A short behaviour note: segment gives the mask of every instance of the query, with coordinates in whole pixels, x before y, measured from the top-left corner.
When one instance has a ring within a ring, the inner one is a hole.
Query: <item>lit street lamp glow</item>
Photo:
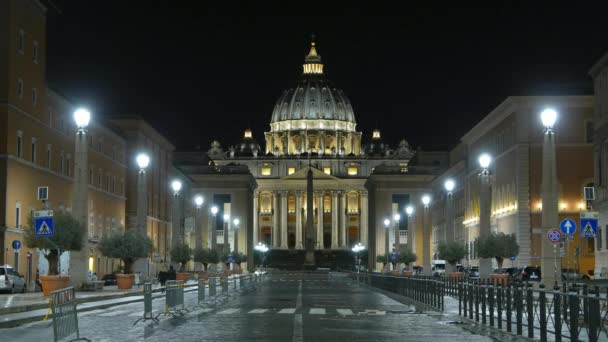
[[[173,190],[175,195],[178,195],[180,190],[181,190],[182,186],[182,182],[178,180],[174,180],[171,184]]]
[[[491,161],[491,157],[489,154],[485,153],[484,153],[480,155],[478,160],[481,168],[485,170],[486,168],[487,170],[490,165]]]
[[[149,156],[145,153],[139,153],[136,158],[136,162],[141,171],[143,171],[149,166],[150,160]]]
[[[229,222],[230,218],[231,217],[227,214],[224,214],[223,216],[224,222]]]
[[[429,195],[424,195],[422,198],[422,202],[426,209],[427,207],[428,209],[428,205],[430,204],[431,199]]]
[[[551,108],[547,108],[541,112],[541,120],[543,125],[546,129],[551,130],[553,127],[557,119],[557,112]]]
[[[405,210],[407,215],[409,216],[407,217],[411,217],[414,211],[414,208],[411,206],[407,206]]]
[[[237,229],[239,226],[240,222],[239,218],[235,218],[233,221],[234,228]]]
[[[386,228],[389,228],[390,226],[390,220],[387,218],[385,218],[383,222]]]
[[[212,206],[211,209],[210,209],[213,216],[216,216],[219,210],[217,206]]]
[[[86,109],[82,108],[78,108],[74,113],[73,116],[76,124],[79,129],[85,129],[88,125],[91,117],[90,112]]]
[[[204,200],[203,196],[199,195],[196,195],[194,199],[195,205],[199,208],[203,205],[204,201]]]
[[[454,190],[455,186],[455,182],[451,179],[448,179],[444,182],[444,186],[447,192],[450,193]]]
[[[393,218],[396,223],[397,221],[397,224],[400,220],[401,216],[397,213],[398,214],[394,214]]]

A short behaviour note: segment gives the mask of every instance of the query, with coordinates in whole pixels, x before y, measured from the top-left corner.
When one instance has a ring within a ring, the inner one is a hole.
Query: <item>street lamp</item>
[[[194,196],[194,203],[196,207],[195,216],[195,250],[199,252],[202,248],[203,223],[202,216],[202,206],[204,202],[204,198],[201,194]],[[195,261],[195,269],[200,269],[200,263]]]
[[[145,172],[145,169],[149,166],[150,160],[149,156],[145,153],[139,153],[136,158],[136,162],[139,168],[140,168],[140,172]]]
[[[491,194],[490,172],[489,168],[493,158],[488,153],[482,153],[478,159],[479,165],[481,169],[480,176],[479,208],[479,237],[482,238],[491,234],[491,199],[490,192]],[[481,279],[489,277],[492,270],[492,260],[485,258],[479,258],[479,270]]]
[[[229,233],[228,226],[229,228],[230,219],[230,215],[225,213],[223,215],[224,224],[223,225],[223,249],[226,254],[226,255],[230,252],[228,235]]]
[[[198,196],[195,196],[194,201],[195,204],[197,209],[201,209],[202,206],[204,202],[204,197],[200,195],[196,195]]]
[[[549,230],[558,226],[558,184],[556,162],[556,155],[555,132],[553,128],[558,117],[558,114],[555,109],[547,108],[540,113],[541,120],[544,127],[544,131],[542,157],[542,189],[541,198],[542,204],[541,227],[543,236],[547,235]],[[544,240],[541,244],[541,268],[548,271],[552,266],[555,272],[543,272],[543,282],[547,288],[552,284],[557,289],[557,282],[561,277],[561,268],[557,265],[561,262],[557,254],[557,245]]]
[[[427,275],[431,275],[431,261],[430,238],[430,231],[431,233],[430,220],[429,205],[431,201],[431,197],[427,194],[422,196],[421,200],[424,206],[424,211],[422,216],[423,222],[423,272]]]
[[[360,243],[362,242],[358,242],[357,244],[352,247],[352,251],[355,255],[356,266],[357,272],[357,280],[358,280],[360,268],[360,263],[359,252],[360,252],[366,249],[365,248],[363,244]]]
[[[216,228],[217,222],[216,217],[219,211],[219,208],[215,205],[213,205],[210,209],[212,216],[213,216],[211,228],[211,249],[214,250],[216,249],[217,241],[217,226]]]
[[[407,247],[409,251],[414,252],[415,250],[415,229],[414,222],[412,218],[413,214],[414,214],[414,210],[413,206],[409,205],[405,208],[405,211],[407,215],[408,221],[407,220],[408,226],[408,231],[407,229],[408,234],[407,239]]]
[[[212,206],[210,210],[211,210],[212,215],[215,217],[217,214],[219,210],[217,206]]]
[[[446,224],[445,224],[443,237],[444,241],[454,241],[453,214],[453,201],[452,199],[453,195],[453,191],[455,187],[455,181],[452,179],[447,179],[444,183],[444,187],[447,193],[446,200],[446,209],[445,214],[446,218],[445,220]]]
[[[393,249],[396,250],[399,245],[400,241],[399,240],[399,222],[401,218],[400,214],[399,213],[395,213],[393,216],[394,224],[395,222],[394,230],[394,234]]]
[[[266,245],[260,242],[258,242],[258,244],[253,248],[258,251],[262,254],[262,268],[264,267],[265,259],[265,254],[269,249]]]
[[[79,222],[86,222],[88,217],[88,167],[88,151],[86,135],[86,128],[90,120],[90,111],[79,107],[73,114],[74,120],[78,128],[75,137],[74,179],[72,213]],[[82,248],[77,252],[73,252],[70,261],[70,274],[72,277],[72,282],[75,286],[79,286],[83,283],[87,281],[87,277],[89,268],[89,257],[88,234],[83,234],[81,238]]]
[[[179,180],[174,180],[173,182],[172,180],[171,186],[174,192],[174,195],[177,196],[178,196],[180,191],[182,187],[182,182]]]
[[[148,211],[147,206],[148,202],[147,195],[148,197],[147,182],[147,174],[146,170],[150,165],[150,158],[148,154],[144,152],[141,152],[136,155],[135,160],[138,169],[137,188],[136,230],[143,235],[147,235],[147,213]],[[142,258],[136,261],[133,267],[134,271],[143,274],[149,272],[148,261]],[[165,252],[165,259],[166,257],[166,250]]]
[[[411,206],[407,206],[405,209],[406,213],[408,217],[408,218],[412,216],[414,212],[414,208]]]
[[[455,184],[454,180],[450,179],[447,179],[444,183],[445,190],[447,191],[449,195],[451,195],[453,190],[454,190],[455,186]]]
[[[391,222],[389,218],[385,218],[383,222],[385,227],[385,251],[386,265],[386,269],[390,271],[390,267],[389,258],[390,258],[389,253],[389,232],[390,224]]]

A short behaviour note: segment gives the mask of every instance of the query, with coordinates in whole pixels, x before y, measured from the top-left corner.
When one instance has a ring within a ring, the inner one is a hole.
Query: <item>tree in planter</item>
[[[202,263],[204,267],[204,271],[206,272],[208,268],[208,264],[214,264],[219,262],[219,255],[217,251],[216,250],[208,249],[200,249],[195,251],[194,256],[194,261]]]
[[[388,260],[386,255],[377,255],[376,258],[376,262],[382,263],[384,268],[386,267],[387,261]]]
[[[107,257],[121,259],[124,265],[124,274],[131,274],[133,265],[139,258],[147,257],[153,249],[153,244],[150,238],[145,234],[140,233],[135,229],[129,229],[120,234],[114,234],[101,240],[98,247],[102,254]]]
[[[30,248],[38,248],[47,260],[49,264],[49,275],[59,275],[58,262],[61,254],[66,251],[78,251],[82,249],[83,227],[69,212],[62,211],[56,211],[53,218],[54,222],[54,236],[47,238],[35,237],[35,231],[32,217],[30,217],[30,229],[25,230],[25,244]]]
[[[237,253],[233,253],[234,259],[234,263],[237,264],[239,269],[241,268],[241,263],[247,261],[247,255],[243,254],[245,253],[238,252]]]
[[[515,234],[492,233],[484,237],[478,237],[476,241],[479,258],[495,258],[498,265],[499,273],[502,273],[502,266],[505,258],[517,256],[519,252],[519,246],[516,240]]]
[[[446,262],[454,268],[459,261],[466,256],[467,252],[465,244],[457,241],[450,241],[448,242],[441,242],[438,247],[440,259],[446,260]]]
[[[230,263],[228,260],[229,257],[232,253],[224,251],[223,251],[219,253],[220,255],[220,261],[225,264],[225,269],[228,270],[230,269]]]
[[[397,257],[397,262],[400,263],[404,263],[406,266],[406,270],[409,270],[409,264],[417,260],[417,255],[408,249],[405,249],[399,253]]]
[[[192,255],[193,251],[189,246],[185,244],[180,244],[182,245],[177,245],[171,249],[171,260],[174,262],[180,263],[180,267],[179,272],[183,272],[186,264],[192,259]]]

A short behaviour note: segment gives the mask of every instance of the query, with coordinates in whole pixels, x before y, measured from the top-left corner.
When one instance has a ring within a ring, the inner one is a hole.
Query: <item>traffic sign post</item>
[[[561,240],[562,235],[560,231],[559,230],[554,228],[554,229],[549,230],[547,234],[547,238],[549,242],[553,243],[553,249],[554,269],[554,278],[557,284],[557,247]]]
[[[49,237],[54,236],[54,234],[53,217],[40,217],[35,219],[35,233],[36,237]]]
[[[562,220],[560,224],[560,229],[563,234],[569,236],[573,235],[576,232],[577,228],[576,221],[570,218],[565,218],[567,219]]]
[[[18,250],[20,249],[21,245],[21,241],[19,240],[14,240],[12,243],[12,245],[13,249]]]
[[[586,238],[594,238],[597,233],[599,214],[598,212],[580,212],[581,237]]]

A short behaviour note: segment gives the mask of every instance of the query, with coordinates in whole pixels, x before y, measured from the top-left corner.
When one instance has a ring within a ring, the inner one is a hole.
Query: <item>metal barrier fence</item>
[[[78,324],[77,311],[77,304],[75,298],[75,292],[73,287],[69,287],[64,289],[58,290],[51,293],[51,306],[53,321],[53,325],[54,341],[57,342],[70,337],[75,334],[76,338],[70,340],[73,341],[81,340],[86,341],[91,341],[85,338],[80,337]]]
[[[588,341],[592,342],[608,340],[608,298],[600,297],[599,288],[590,295],[586,289],[581,287],[582,294],[577,291],[570,291],[565,287],[560,291],[545,290],[541,284],[539,289],[534,289],[531,284],[523,284],[519,286],[494,286],[482,281],[482,284],[459,283],[458,288],[459,314],[470,319],[483,324],[530,338],[539,338],[545,342],[550,334],[555,341],[569,340],[574,341]]]
[[[156,323],[159,323],[158,319],[159,314],[155,317],[153,316],[152,309],[152,283],[144,283],[144,312],[143,317],[136,320],[133,324],[134,325],[143,320],[144,322],[148,320],[152,320]]]
[[[400,295],[434,310],[443,311],[444,307],[444,283],[427,277],[411,276],[406,277],[364,272],[360,273],[351,273],[351,278],[355,280],[359,283],[364,283],[369,286]]]
[[[170,314],[174,316],[177,314],[182,315],[184,311],[188,312],[184,305],[184,282],[180,280],[171,280],[166,282],[166,296],[165,315]]]

